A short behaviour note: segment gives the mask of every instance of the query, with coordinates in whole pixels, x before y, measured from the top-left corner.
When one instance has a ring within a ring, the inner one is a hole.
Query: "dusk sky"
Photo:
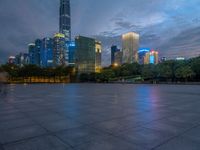
[[[71,0],[72,26],[72,32],[73,36],[80,35],[94,37],[102,41],[103,47],[103,64],[106,65],[110,63],[110,54],[109,49],[112,44],[115,44],[121,47],[121,34],[131,31],[137,32],[141,35],[140,43],[140,47],[147,47],[158,50],[161,56],[173,58],[177,56],[191,57],[200,55],[200,0]],[[52,37],[55,32],[58,32],[59,20],[59,0],[0,0],[0,63],[6,62],[8,55],[15,55],[20,52],[27,52],[28,50],[27,45],[32,42],[37,38]]]

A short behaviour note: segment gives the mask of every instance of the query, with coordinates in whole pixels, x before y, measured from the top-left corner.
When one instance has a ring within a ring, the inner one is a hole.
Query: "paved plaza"
[[[143,85],[109,84],[42,84],[44,85],[37,84],[33,85],[8,85],[1,90],[0,99],[0,150],[152,150],[200,150],[200,86],[182,85]]]

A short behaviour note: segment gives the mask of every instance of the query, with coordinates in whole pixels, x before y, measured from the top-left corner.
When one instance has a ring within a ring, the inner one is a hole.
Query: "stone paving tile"
[[[68,145],[64,143],[54,136],[48,135],[49,136],[44,136],[30,139],[26,140],[11,144],[4,145],[4,149],[7,150],[73,150]]]
[[[60,120],[48,122],[41,123],[40,125],[44,128],[51,132],[56,132],[68,129],[77,128],[82,126],[84,125],[71,119],[63,119],[65,120]]]
[[[86,126],[83,126],[83,127],[71,129],[59,132],[58,131],[55,135],[64,141],[69,144],[73,147],[75,147],[82,144],[89,142],[93,140],[96,140],[109,137],[110,136],[109,134],[105,134],[91,128]]]
[[[139,145],[136,145],[123,140],[119,139],[115,137],[111,137],[107,138],[101,139],[98,140],[89,142],[82,145],[80,145],[76,147],[75,146],[75,150],[145,150],[145,148]]]
[[[181,136],[184,137],[193,141],[200,143],[200,124],[199,126],[192,129],[186,132]]]
[[[29,138],[42,135],[46,133],[46,131],[42,128],[40,126],[34,125],[32,126],[27,126],[16,128],[5,130],[0,130],[0,143],[3,144],[9,143],[21,140],[28,138]]]
[[[153,149],[156,150],[199,150],[200,146],[200,142],[196,142],[191,140],[187,138],[182,137],[178,137],[174,139],[167,142],[156,148]]]
[[[135,128],[129,129],[120,133],[114,134],[117,136],[125,140],[130,142],[144,147],[144,149],[151,149],[160,144],[161,144],[166,141],[170,139],[175,135],[172,134],[167,132],[163,132],[150,129],[139,127],[137,128]]]
[[[8,120],[0,122],[0,130],[4,130],[16,128],[26,126],[35,125],[35,124],[31,119],[25,118],[21,118],[23,119],[18,119]]]

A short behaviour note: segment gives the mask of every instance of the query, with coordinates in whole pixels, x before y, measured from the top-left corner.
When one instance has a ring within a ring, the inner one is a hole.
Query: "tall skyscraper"
[[[29,63],[33,65],[35,64],[35,43],[30,43],[28,46],[28,52],[30,60],[30,62]]]
[[[40,56],[42,45],[42,40],[38,39],[35,40],[35,45],[34,58],[34,64],[40,66]]]
[[[67,45],[66,48],[67,46],[68,58],[69,64],[70,66],[74,66],[75,64],[75,50],[76,46],[75,48],[75,42],[73,41],[69,41],[65,44]]]
[[[67,65],[66,58],[66,52],[67,54],[66,46],[65,35],[60,33],[56,33],[54,36],[53,41],[53,64],[54,66]]]
[[[116,47],[118,46],[113,45],[111,48],[111,65],[114,65],[115,61],[115,53],[120,51],[121,50]]]
[[[49,38],[44,38],[42,41],[42,45],[40,57],[40,66],[43,67],[49,67],[53,66],[53,39]]]
[[[123,59],[123,63],[131,63],[138,62],[138,56],[139,40],[139,34],[132,32],[128,32],[130,33],[123,34],[122,37],[122,43]]]
[[[79,73],[79,74],[84,73],[90,73],[99,72],[101,67],[101,54],[102,50],[101,46],[101,42],[99,42],[94,39],[86,37],[80,36],[79,36],[75,38],[76,51],[75,53],[76,63],[76,67]]]
[[[70,5],[70,0],[60,0],[60,17],[59,28],[59,32],[65,35],[66,41],[70,41],[71,39],[71,20]]]

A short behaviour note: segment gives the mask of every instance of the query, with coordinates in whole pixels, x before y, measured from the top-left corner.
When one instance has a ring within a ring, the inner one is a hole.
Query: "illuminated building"
[[[66,41],[70,41],[71,37],[71,20],[70,5],[70,0],[60,0],[60,11],[59,26],[59,32],[65,35]]]
[[[42,46],[41,51],[40,58],[41,62],[40,60],[40,66],[43,67],[52,67],[53,65],[53,40],[50,38],[44,38],[42,41]]]
[[[115,53],[120,51],[121,50],[116,47],[118,46],[113,45],[111,48],[111,65],[114,65],[115,61]]]
[[[69,61],[68,65],[73,66],[75,65],[75,50],[76,46],[75,48],[75,42],[73,41],[68,41],[66,44],[67,49],[68,53],[68,61]]]
[[[79,73],[79,74],[84,73],[90,73],[99,72],[101,68],[101,54],[102,50],[101,46],[101,42],[99,42],[94,39],[86,37],[80,36],[79,36],[75,38],[76,51],[75,53],[76,63],[76,67]]]
[[[67,52],[66,48],[65,35],[61,33],[57,33],[54,35],[53,42],[53,65],[56,66],[65,65],[67,64],[66,59],[66,52],[67,54],[66,50]]]
[[[34,64],[40,66],[40,56],[42,45],[42,40],[38,39],[35,40],[35,44],[34,57]]]
[[[34,63],[35,65],[35,43],[30,43],[28,46],[29,60],[30,58],[29,62],[30,61],[29,63],[33,65]]]
[[[128,32],[130,33],[123,34],[122,37],[122,43],[123,59],[123,63],[129,63],[138,62],[138,55],[139,39],[139,34],[132,32]]]
[[[186,59],[183,57],[177,57],[176,60],[179,61],[184,61]]]
[[[8,64],[14,64],[15,62],[15,56],[10,56],[8,59]]]
[[[19,54],[15,56],[15,64],[22,67],[22,66],[30,64],[29,58],[29,54],[25,53],[19,53]]]
[[[115,52],[115,56],[114,65],[115,66],[117,67],[122,65],[123,61],[122,62],[123,52],[119,51],[117,52]]]
[[[148,52],[147,52],[144,58],[144,64],[158,64],[159,60],[158,56],[158,52],[153,50],[152,50]]]
[[[95,41],[95,72],[96,72],[100,73],[101,71],[101,58],[102,50],[102,46],[100,41]]]
[[[144,59],[146,55],[146,53],[147,53],[151,50],[148,48],[140,48],[140,50],[138,52],[138,60],[139,64],[144,64]]]

